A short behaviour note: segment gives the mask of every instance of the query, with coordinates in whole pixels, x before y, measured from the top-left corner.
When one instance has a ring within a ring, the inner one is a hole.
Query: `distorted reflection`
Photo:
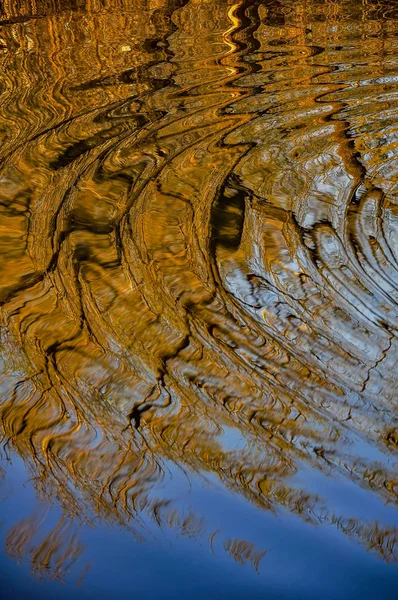
[[[199,505],[192,509],[176,501],[205,480],[274,515],[294,514],[311,526],[326,524],[385,561],[396,561],[396,530],[393,519],[342,512],[328,493],[328,481],[339,481],[391,508],[397,501],[396,451],[398,248],[398,7],[394,0],[264,0],[2,0],[0,14],[0,317],[0,408],[3,462],[15,454],[22,458],[40,498],[54,498],[63,511],[57,524],[33,543],[43,518],[37,510],[7,530],[5,552],[17,559],[28,558],[36,574],[62,578],[84,554],[74,522],[99,519],[128,528],[140,539],[146,537],[143,519],[208,542],[210,552],[215,538],[233,560],[259,569],[268,559],[268,547],[209,528]]]

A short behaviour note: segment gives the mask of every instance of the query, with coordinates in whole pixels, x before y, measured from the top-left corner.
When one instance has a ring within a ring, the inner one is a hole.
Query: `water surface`
[[[0,578],[4,597],[47,598],[137,597],[142,598],[394,598],[398,584],[397,551],[398,193],[398,7],[395,1],[349,0],[3,0],[0,4],[0,404],[1,461]]]

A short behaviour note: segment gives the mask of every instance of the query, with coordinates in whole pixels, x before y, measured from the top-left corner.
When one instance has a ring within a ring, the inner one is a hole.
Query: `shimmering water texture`
[[[0,14],[0,407],[2,486],[0,574],[7,598],[24,589],[24,597],[251,598],[394,598],[398,587],[396,560],[397,523],[398,223],[398,2],[367,0],[2,0]]]

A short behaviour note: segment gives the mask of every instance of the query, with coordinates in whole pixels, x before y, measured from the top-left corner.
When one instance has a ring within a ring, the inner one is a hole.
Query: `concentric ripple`
[[[96,511],[133,528],[148,511],[160,524],[179,520],[173,506],[172,467],[191,473],[217,477],[225,486],[266,510],[290,510],[312,523],[330,523],[390,561],[395,555],[396,530],[390,525],[335,513],[321,489],[309,489],[305,474],[315,473],[352,482],[389,504],[397,501],[396,452],[397,444],[396,411],[398,359],[398,14],[396,2],[295,0],[236,2],[225,0],[105,0],[54,2],[3,2],[0,24],[0,205],[1,423],[4,453],[17,452],[34,472],[40,493],[56,495],[67,515]],[[228,551],[243,554],[250,545],[226,542]]]

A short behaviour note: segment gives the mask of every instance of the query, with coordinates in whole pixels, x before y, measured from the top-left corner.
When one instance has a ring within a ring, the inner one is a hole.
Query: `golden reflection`
[[[6,536],[6,551],[9,556],[17,560],[21,560],[29,556],[31,561],[33,573],[41,578],[47,575],[54,579],[63,580],[64,576],[69,572],[85,549],[78,541],[76,532],[71,531],[71,526],[62,518],[52,531],[34,545],[32,543],[40,528],[40,520],[39,515],[34,515],[13,526]]]
[[[397,158],[397,13],[395,3],[324,1],[234,2],[227,0],[51,0],[4,2],[0,14],[0,128],[1,144],[0,183],[1,423],[4,451],[15,450],[31,468],[41,494],[56,495],[68,516],[88,514],[91,510],[131,527],[143,512],[172,527],[200,529],[200,517],[179,515],[167,494],[168,464],[178,465],[185,473],[216,474],[224,485],[266,510],[287,509],[313,524],[328,522],[388,560],[394,558],[396,532],[388,524],[366,523],[335,515],[326,498],[308,492],[297,476],[309,469],[352,481],[388,502],[396,502],[394,403],[396,399],[398,263]],[[224,549],[238,561],[257,565],[266,552],[242,540],[225,540]],[[32,564],[50,565],[50,546],[57,553],[66,526],[63,520],[35,551]],[[19,557],[36,526],[34,518],[8,534],[7,551]],[[62,576],[64,565],[78,556],[81,548],[70,533],[64,549],[52,570]]]

